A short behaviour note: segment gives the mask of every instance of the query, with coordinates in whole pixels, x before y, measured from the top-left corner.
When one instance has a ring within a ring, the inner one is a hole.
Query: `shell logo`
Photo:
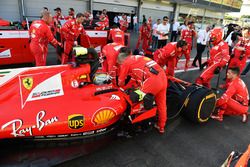
[[[111,120],[116,116],[116,112],[112,109],[105,108],[107,109],[101,109],[97,111],[92,119],[92,121],[95,125],[99,125],[107,123]]]

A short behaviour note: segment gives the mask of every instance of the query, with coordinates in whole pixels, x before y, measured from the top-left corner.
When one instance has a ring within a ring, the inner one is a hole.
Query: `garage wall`
[[[210,10],[206,10],[205,15],[207,17],[215,18],[222,19],[224,18],[224,13],[212,11]]]
[[[205,16],[208,17],[213,18],[217,18],[222,19],[224,15],[224,13],[220,12],[213,11],[211,10],[207,10],[198,8],[194,8],[187,6],[180,6],[179,12],[184,14],[188,14],[196,16],[203,16],[205,11]]]
[[[126,13],[133,13],[130,11],[134,11],[135,13],[136,9],[136,8],[132,6],[126,6],[120,5],[116,4],[118,5],[103,3],[95,3],[97,2],[93,3],[93,10],[98,10],[103,11],[101,10],[106,9],[108,13],[109,12],[113,12]]]
[[[155,3],[151,2],[148,2],[144,1],[142,6],[141,15],[140,21],[142,21],[142,15],[145,15],[147,19],[150,15],[154,23],[158,19],[162,19],[164,15],[165,16],[171,17],[170,16],[173,11],[174,11],[174,7],[172,5],[159,2]]]
[[[141,18],[143,14],[144,15],[145,15],[148,20],[148,18],[150,15],[154,23],[155,22],[156,22],[157,19],[162,19],[164,15],[165,16],[168,16],[169,18],[171,13],[167,11],[157,10],[152,9],[148,9],[142,8],[141,14]],[[141,19],[140,21],[142,21],[142,18]]]
[[[0,0],[0,17],[6,20],[13,21],[20,21],[20,17],[18,4],[18,0]]]
[[[83,12],[87,10],[88,8],[88,0],[24,0],[25,9],[27,17],[28,16],[33,16],[28,18],[30,19],[28,20],[33,20],[40,15],[40,11],[41,11],[43,7],[48,7],[52,14],[53,16],[54,14],[53,8],[54,10],[56,7],[60,7],[62,10],[63,15],[66,16],[68,15],[68,8],[72,7],[73,8],[74,8],[76,14],[79,12]]]
[[[137,7],[138,5],[138,1],[136,0],[93,0],[94,3],[99,3],[112,4],[117,5],[130,6]]]

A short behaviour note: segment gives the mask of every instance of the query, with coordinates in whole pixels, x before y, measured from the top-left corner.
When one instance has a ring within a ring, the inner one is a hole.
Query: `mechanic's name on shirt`
[[[56,122],[58,122],[58,118],[57,117],[53,117],[49,119],[45,120],[43,118],[45,117],[46,113],[45,111],[39,111],[41,112],[37,113],[36,120],[36,124],[25,128],[22,128],[23,124],[23,120],[19,119],[16,119],[6,123],[7,124],[2,125],[1,130],[2,130],[10,126],[12,127],[12,131],[11,135],[13,135],[15,137],[30,135],[31,137],[33,134],[33,129],[38,129],[36,130],[40,131],[45,127]]]

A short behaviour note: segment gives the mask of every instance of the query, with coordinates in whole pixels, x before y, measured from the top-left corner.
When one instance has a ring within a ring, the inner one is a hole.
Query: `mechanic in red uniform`
[[[123,32],[126,32],[129,25],[127,21],[127,16],[125,15],[123,15],[121,20],[119,20],[120,28]]]
[[[189,64],[191,49],[192,51],[192,42],[194,37],[195,39],[197,35],[195,30],[194,29],[194,23],[193,21],[189,21],[187,27],[187,28],[182,30],[181,33],[180,39],[183,40],[184,40],[188,43],[188,47],[187,54],[185,54],[186,62],[185,66],[185,70],[187,70],[189,65],[187,64]],[[178,60],[179,60],[178,58],[177,62],[178,64]]]
[[[160,133],[164,133],[164,130],[167,118],[166,102],[167,80],[166,75],[164,71],[156,62],[149,58],[144,56],[138,55],[132,55],[127,51],[123,51],[129,48],[121,48],[121,52],[118,56],[118,64],[120,64],[120,73],[118,81],[119,81],[119,86],[124,86],[126,77],[129,75],[133,79],[137,81],[139,83],[140,87],[140,91],[143,98],[145,98],[150,94],[151,94],[155,97],[155,101],[158,109],[159,118],[158,123],[156,127]]]
[[[102,48],[102,54],[103,60],[104,60],[102,64],[102,68],[104,72],[108,72],[108,74],[112,77],[112,81],[115,85],[116,83],[116,77],[118,72],[117,71],[117,58],[121,48],[125,46],[119,43],[110,43],[106,45]]]
[[[53,21],[52,23],[54,24],[51,24],[51,28],[54,30],[54,34],[55,36],[57,32],[57,36],[59,36],[58,34],[60,33],[61,23],[60,21],[65,19],[65,18],[62,14],[61,9],[62,8],[58,7],[54,9],[55,13],[55,16],[53,16]]]
[[[240,68],[240,73],[242,72],[245,67],[247,59],[250,55],[250,33],[248,29],[246,29],[242,31],[243,37],[240,38],[238,43],[236,45],[233,50],[233,56],[231,56],[231,61],[230,59],[229,67],[234,67],[236,66]]]
[[[32,23],[29,30],[30,38],[31,39],[30,46],[30,50],[32,54],[35,58],[35,62],[36,66],[45,66],[46,64],[46,60],[48,49],[48,45],[49,41],[55,48],[57,45],[62,46],[62,44],[57,41],[54,37],[48,25],[51,23],[52,19],[52,18],[51,14],[47,11],[43,11],[41,20],[37,20]]]
[[[220,28],[213,28],[215,29],[211,30],[210,36],[210,40],[213,45],[213,46],[210,50],[210,58],[208,61],[208,66],[203,72],[196,80],[196,83],[207,87],[210,88],[210,81],[214,75],[219,73],[222,67],[224,67],[228,62],[230,58],[229,53],[229,48],[227,43],[223,41],[223,30]]]
[[[76,19],[70,20],[65,23],[61,29],[63,41],[64,43],[64,52],[62,55],[62,64],[66,64],[68,61],[69,56],[71,51],[72,51],[73,45],[78,45],[77,42],[77,38],[78,38],[80,34],[84,34],[86,36],[86,40],[87,40],[89,45],[90,45],[90,41],[89,37],[86,33],[82,24],[83,22],[85,17],[84,16],[82,13],[78,13],[76,16]]]
[[[66,19],[64,20],[71,20],[75,19],[75,12],[73,8],[69,8],[68,14],[70,14],[64,18]]]
[[[243,31],[243,37],[239,39],[239,41],[234,47],[232,52],[231,58],[229,62],[228,68],[233,67],[239,67],[240,71],[241,74],[246,65],[247,58],[250,56],[250,43],[249,38],[250,36],[248,34],[248,29],[247,29]],[[227,88],[230,81],[230,80],[226,78],[226,80],[225,84],[222,84],[221,83],[220,88]]]
[[[103,21],[105,28],[109,28],[109,19],[107,14],[107,10],[105,9],[103,9],[102,13],[99,18],[102,23]]]
[[[111,42],[119,43],[123,45],[125,45],[125,39],[124,32],[120,30],[118,26],[117,25],[113,25],[112,29],[109,31],[109,34],[108,39],[111,40],[113,41]]]
[[[223,115],[238,115],[242,116],[242,123],[246,123],[248,119],[248,112],[249,96],[247,87],[244,82],[244,81],[239,78],[240,71],[239,67],[229,67],[227,74],[227,78],[230,79],[229,87],[228,88],[224,94],[217,100],[216,107],[220,108],[219,109],[217,115],[212,115],[211,118],[216,119],[220,121],[223,121]]]
[[[174,70],[175,68],[176,60],[180,55],[185,54],[185,53],[187,50],[187,42],[183,40],[179,40],[178,42],[172,42],[167,44],[166,46],[155,51],[153,56],[155,61],[161,66],[164,67],[165,65],[167,66],[166,70],[166,74],[173,76],[174,76]]]
[[[139,35],[136,47],[136,49],[140,49],[139,48],[141,41],[143,41],[142,43],[142,47],[143,51],[146,51],[149,47],[149,42],[151,35],[151,29],[149,25],[148,25],[146,21],[144,22],[143,23],[139,30]]]

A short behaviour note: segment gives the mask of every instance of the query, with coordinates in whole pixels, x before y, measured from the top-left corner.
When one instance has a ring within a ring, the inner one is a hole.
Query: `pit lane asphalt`
[[[180,117],[176,120],[169,122],[166,127],[166,134],[160,135],[154,130],[134,137],[130,139],[116,139],[101,149],[92,153],[64,163],[59,165],[61,167],[71,166],[106,167],[192,167],[217,167],[221,165],[230,153],[234,150],[244,152],[250,142],[250,120],[245,124],[241,123],[241,117],[225,117],[224,121],[220,122],[210,119],[207,123],[200,125],[194,124],[182,117]],[[196,78],[200,75],[201,71],[194,71],[190,72],[177,74],[176,77],[177,77],[190,82],[194,82]],[[137,34],[133,33],[131,36],[131,48],[135,48],[137,38]],[[242,78],[250,91],[250,73],[248,73],[246,78]],[[218,74],[211,82],[214,88],[216,85]],[[225,69],[220,78],[220,83],[224,83],[222,79],[225,75]],[[196,49],[193,49],[191,57],[194,57],[196,53]],[[207,56],[205,50],[203,57]]]
[[[58,166],[62,167],[75,166],[102,167],[192,167],[217,167],[221,165],[230,153],[231,151],[236,150],[244,152],[250,142],[250,123],[241,123],[241,117],[225,117],[223,122],[219,122],[211,119],[205,124],[194,124],[182,117],[181,117],[176,120],[169,122],[166,127],[166,133],[162,135],[158,134],[155,130],[153,130],[144,134],[140,134],[130,139],[125,139],[123,140],[119,139],[115,140],[102,149],[88,155],[69,161]],[[183,74],[185,73],[179,75],[179,77],[192,82],[198,76],[200,72],[196,71]],[[250,84],[249,73],[248,78],[244,78],[249,90]],[[212,81],[212,85],[216,85],[216,78]]]
[[[0,166],[49,166],[56,165],[59,167],[73,166],[104,167],[178,167],[216,167],[221,165],[232,150],[244,151],[250,143],[250,123],[243,124],[240,117],[225,117],[224,122],[219,122],[211,120],[204,124],[200,125],[194,124],[180,116],[177,120],[167,122],[166,133],[162,135],[158,134],[154,129],[146,133],[142,133],[129,139],[110,137],[86,144],[84,143],[77,143],[70,144],[66,143],[57,145],[51,144],[45,146],[37,146],[35,148],[21,148],[21,146],[14,147],[11,151],[7,151],[9,146],[5,146],[6,151],[0,151]],[[190,72],[176,74],[177,77],[187,81],[193,82],[200,73],[199,71],[194,71]],[[48,65],[56,64],[55,54],[53,48],[49,50],[48,61]],[[243,78],[250,91],[250,74],[247,74],[247,78]],[[131,44],[135,44],[136,37],[133,33]],[[217,76],[212,81],[212,85],[215,87]],[[194,49],[192,58],[196,52]],[[220,80],[221,84],[224,81]],[[204,56],[206,56],[204,51]]]

